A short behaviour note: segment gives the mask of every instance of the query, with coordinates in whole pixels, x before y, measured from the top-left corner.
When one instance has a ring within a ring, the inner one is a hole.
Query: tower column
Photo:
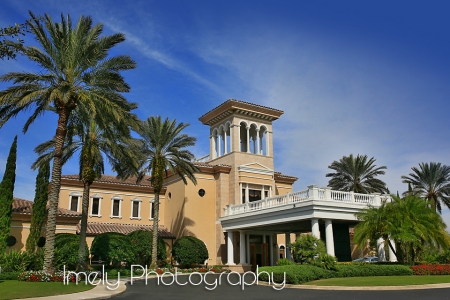
[[[225,127],[224,132],[224,154],[227,154],[228,153],[227,148],[227,131]]]
[[[250,137],[249,133],[250,127],[248,126],[246,127],[247,131],[247,153],[250,153]]]
[[[256,150],[256,154],[259,154],[257,155],[261,154],[260,151],[260,141],[261,143],[260,134],[259,136],[260,129],[258,128],[256,128],[256,145],[257,143],[256,147],[257,145]]]
[[[221,135],[219,132],[217,135],[218,144],[217,151],[217,157],[220,157],[221,155]]]

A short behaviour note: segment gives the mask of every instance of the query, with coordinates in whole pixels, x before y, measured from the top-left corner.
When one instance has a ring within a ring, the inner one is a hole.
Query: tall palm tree
[[[388,169],[384,166],[376,167],[374,158],[373,157],[369,159],[367,155],[357,155],[355,158],[352,153],[347,157],[345,156],[338,161],[334,161],[328,168],[335,170],[337,172],[326,174],[326,177],[333,177],[329,181],[329,185],[332,189],[344,191],[352,191],[358,193],[371,193],[375,192],[384,193],[389,193],[385,183],[381,180],[374,177],[386,174],[383,170]]]
[[[63,149],[62,164],[66,162],[77,152],[79,152],[80,179],[83,183],[82,210],[82,217],[80,227],[80,240],[78,256],[78,270],[82,270],[86,269],[85,258],[87,224],[89,203],[90,189],[93,182],[104,174],[104,155],[108,160],[115,170],[123,169],[123,165],[127,166],[129,172],[137,173],[139,159],[139,155],[133,151],[136,141],[131,137],[126,123],[111,123],[110,127],[101,129],[93,120],[82,122],[77,118],[72,118],[69,122],[65,145]],[[55,141],[51,140],[38,145],[35,150],[40,156],[32,166],[33,169],[37,168],[49,161],[53,158],[54,154]],[[122,175],[119,170],[119,177]]]
[[[446,226],[441,217],[433,210],[429,208],[425,202],[416,196],[409,195],[404,198],[393,196],[393,202],[383,202],[380,208],[370,207],[356,214],[357,218],[362,221],[355,227],[354,240],[358,245],[363,246],[368,239],[377,239],[381,237],[388,241],[388,245],[400,261],[406,260],[411,263],[414,259],[414,256],[419,253],[424,245],[445,246],[449,246],[449,236],[445,229]],[[398,246],[396,251],[389,240],[394,240]]]
[[[44,271],[53,272],[54,241],[56,226],[56,216],[60,186],[63,149],[69,116],[74,112],[87,115],[92,114],[97,124],[101,124],[105,120],[132,119],[136,117],[130,111],[137,106],[127,101],[121,94],[131,89],[120,74],[121,71],[135,68],[135,63],[129,56],[120,56],[108,57],[108,53],[111,48],[125,40],[123,33],[100,37],[104,27],[100,24],[93,25],[90,17],[81,16],[76,25],[72,27],[72,21],[70,16],[65,17],[61,14],[61,23],[55,23],[47,13],[41,21],[30,12],[31,18],[27,23],[30,31],[35,37],[41,48],[30,46],[19,46],[24,55],[37,64],[40,70],[36,72],[14,72],[6,74],[0,77],[0,81],[11,81],[14,85],[0,92],[0,127],[4,125],[11,117],[15,117],[19,112],[29,109],[35,110],[25,123],[23,130],[25,132],[38,116],[42,115],[51,107],[58,116],[57,126],[54,139],[55,143],[48,216],[46,231],[47,241],[45,246],[44,263]]]
[[[157,117],[150,117],[142,123],[140,134],[143,139],[142,150],[146,158],[139,175],[138,180],[142,179],[146,173],[150,173],[151,177],[150,181],[154,189],[155,198],[153,205],[154,214],[153,223],[152,258],[151,268],[156,267],[157,257],[157,244],[159,217],[159,194],[163,187],[164,178],[170,173],[176,174],[187,184],[186,177],[196,185],[196,180],[194,173],[199,171],[197,167],[192,163],[194,156],[190,151],[183,148],[195,145],[196,138],[180,133],[190,124],[178,123],[177,125],[176,120],[170,121],[167,117],[163,123],[160,116]]]
[[[413,166],[412,169],[413,173],[410,173],[409,176],[402,176],[403,183],[408,183],[408,187],[412,187],[411,191],[405,192],[404,195],[411,193],[429,201],[434,209],[440,213],[442,212],[442,202],[450,209],[450,167],[445,165],[441,165],[441,163],[429,162],[431,163],[419,163],[419,169]]]

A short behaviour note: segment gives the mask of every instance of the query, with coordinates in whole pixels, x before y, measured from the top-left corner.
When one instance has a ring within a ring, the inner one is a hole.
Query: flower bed
[[[178,269],[177,267],[177,272],[180,273],[191,273],[195,272],[202,273],[211,272],[216,273],[220,273],[224,272],[228,273],[231,271],[221,266],[215,266],[211,267],[207,267],[209,268],[203,267],[194,268],[182,269]],[[175,273],[175,268],[159,268],[155,270],[160,275],[166,272]]]
[[[413,266],[409,267],[412,269],[414,275],[450,275],[450,265],[446,264],[423,264],[421,265]]]
[[[63,271],[59,271],[54,274],[47,273],[43,271],[27,271],[19,274],[18,279],[19,281],[36,282],[63,282],[64,277]],[[71,274],[70,273],[69,282],[75,282],[76,280],[75,275]],[[81,273],[78,279],[79,282],[85,280],[84,275],[82,274]],[[88,277],[90,275],[89,274],[93,272],[91,271],[87,271],[86,273]],[[101,277],[101,273],[97,272],[94,273],[98,273],[98,277]],[[67,270],[66,272],[66,277],[69,272]]]

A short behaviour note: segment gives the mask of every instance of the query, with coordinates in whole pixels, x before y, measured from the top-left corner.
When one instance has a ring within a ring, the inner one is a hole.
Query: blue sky
[[[186,132],[198,138],[197,146],[191,150],[199,157],[209,153],[208,128],[198,121],[198,117],[229,98],[239,99],[284,110],[284,115],[274,123],[275,166],[277,170],[299,178],[293,189],[301,190],[311,183],[326,187],[328,166],[331,162],[351,153],[375,156],[377,165],[387,165],[386,175],[381,176],[393,193],[407,189],[399,176],[409,174],[412,167],[424,162],[434,161],[449,165],[450,136],[449,132],[450,58],[450,2],[444,1],[157,1],[30,1],[9,0],[1,2],[0,27],[23,22],[28,16],[28,9],[39,15],[49,13],[56,21],[61,13],[68,14],[76,21],[80,15],[91,15],[95,23],[104,23],[106,34],[125,32],[127,41],[114,48],[113,54],[128,54],[137,62],[137,68],[124,74],[133,90],[126,96],[130,101],[139,103],[138,116],[144,118],[155,114],[191,124]],[[33,200],[36,173],[29,168],[35,157],[33,147],[55,135],[56,116],[47,115],[38,119],[25,136],[21,131],[28,111],[0,128],[0,174],[3,174],[7,155],[14,135],[19,134],[18,166],[15,196]],[[14,61],[0,61],[0,73],[35,70],[35,66],[22,57]],[[63,174],[78,173],[78,167],[75,160],[64,167]],[[450,224],[450,211],[446,207],[443,212],[444,219]],[[36,44],[30,35],[26,39],[27,45]],[[10,84],[0,83],[1,90]]]

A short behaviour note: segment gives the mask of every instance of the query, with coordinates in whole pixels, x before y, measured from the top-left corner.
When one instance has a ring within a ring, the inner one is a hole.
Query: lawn
[[[303,285],[333,286],[390,286],[413,285],[431,284],[444,283],[450,283],[450,275],[435,275],[431,276],[379,276],[357,277],[335,278],[326,279],[308,282]]]
[[[72,283],[65,285],[61,282],[29,282],[13,280],[5,280],[0,282],[0,299],[13,299],[22,298],[39,297],[59,295],[80,292],[84,291],[89,290],[96,286],[90,285],[85,285],[84,283],[76,285]]]

